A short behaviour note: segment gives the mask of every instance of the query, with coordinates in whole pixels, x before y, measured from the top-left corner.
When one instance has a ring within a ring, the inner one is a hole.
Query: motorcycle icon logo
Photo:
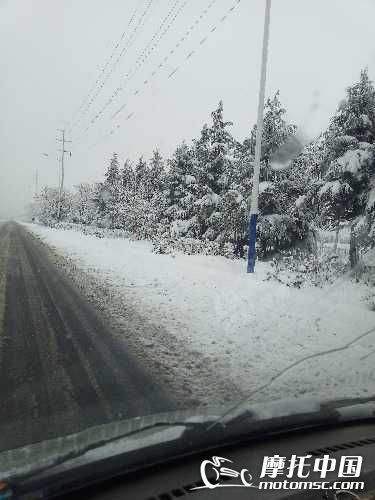
[[[211,489],[226,487],[249,487],[258,488],[252,482],[252,477],[247,469],[242,469],[240,472],[222,465],[228,463],[233,463],[233,461],[223,457],[213,456],[211,460],[204,460],[201,464],[200,471],[202,480],[205,485],[192,488],[190,490],[202,489],[206,488]],[[224,478],[222,477],[237,478],[241,481],[237,484],[224,484],[220,483],[220,478]]]

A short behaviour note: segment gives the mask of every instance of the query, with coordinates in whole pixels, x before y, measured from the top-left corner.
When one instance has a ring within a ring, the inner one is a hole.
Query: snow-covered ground
[[[28,229],[63,255],[73,260],[79,268],[93,276],[100,283],[111,288],[113,295],[125,304],[130,300],[141,315],[153,324],[160,326],[160,337],[157,328],[139,330],[139,340],[146,357],[157,357],[161,370],[169,371],[173,377],[183,379],[182,386],[202,389],[196,396],[200,403],[218,403],[217,389],[224,384],[219,399],[235,400],[250,394],[259,386],[266,386],[251,398],[257,401],[304,395],[335,397],[368,395],[375,388],[375,313],[368,308],[362,299],[368,291],[365,286],[352,282],[346,277],[322,288],[309,287],[294,289],[264,279],[269,268],[267,263],[258,263],[254,275],[245,274],[245,261],[233,261],[214,256],[158,255],[151,253],[151,243],[121,239],[98,238],[70,230],[59,230],[26,223]],[[211,378],[203,377],[201,381],[196,378],[209,371]],[[339,349],[328,354],[314,355],[332,349]],[[362,337],[357,338],[373,328],[372,332]],[[116,314],[122,316],[118,307]],[[298,362],[311,355],[310,359]]]

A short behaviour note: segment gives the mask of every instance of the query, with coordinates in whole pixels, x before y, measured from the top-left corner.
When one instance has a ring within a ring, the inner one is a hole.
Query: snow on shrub
[[[170,254],[176,251],[190,255],[200,254],[205,255],[222,255],[222,250],[220,246],[217,242],[206,240],[200,240],[186,237],[178,238],[167,238],[159,237],[154,240],[152,249],[154,253],[166,254]]]
[[[128,231],[121,229],[116,229],[102,228],[92,225],[76,224],[74,223],[63,222],[59,223],[55,223],[52,227],[56,229],[68,230],[72,230],[78,232],[88,235],[95,236],[99,238],[110,238],[114,239],[125,238],[132,238],[133,235]]]
[[[257,239],[257,252],[259,257],[263,258],[271,254],[290,247],[299,241],[301,241],[307,236],[308,227],[305,222],[297,218],[288,215],[273,214],[260,217],[258,226]]]
[[[272,270],[267,273],[267,280],[275,280],[284,284],[290,287],[300,288],[304,286],[317,286],[321,287],[327,284],[333,283],[345,270],[347,266],[340,261],[337,256],[324,255],[320,257],[297,248],[285,251],[281,251],[279,255],[271,261]]]

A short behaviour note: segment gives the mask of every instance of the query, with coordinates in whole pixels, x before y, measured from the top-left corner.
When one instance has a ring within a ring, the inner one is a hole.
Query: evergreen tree
[[[138,194],[147,198],[149,197],[151,188],[149,171],[147,163],[141,156],[136,164],[135,171],[135,182],[136,190]]]
[[[134,190],[135,184],[135,176],[130,159],[126,159],[124,163],[123,167],[120,172],[120,178],[122,190],[126,190],[129,191]]]
[[[229,181],[230,188],[238,190],[246,199],[250,198],[254,170],[253,166],[254,160],[254,156],[251,151],[250,144],[250,139],[246,138],[242,143],[236,142],[234,146],[233,159],[227,172]]]
[[[117,207],[120,191],[120,174],[118,157],[117,153],[113,153],[110,163],[105,174],[105,181],[100,187],[100,191],[98,194],[102,208],[103,206],[104,215],[103,222],[106,226],[115,227],[117,216]]]
[[[322,164],[324,171],[323,181],[318,193],[323,209],[323,219],[325,227],[336,228],[336,245],[341,222],[352,222],[351,261],[353,267],[356,263],[354,238],[355,234],[354,226],[358,218],[363,216],[366,212],[366,203],[368,199],[370,188],[375,171],[374,156],[375,126],[375,88],[369,78],[366,69],[361,74],[358,82],[348,88],[346,98],[341,104],[332,119],[329,127],[324,137],[325,141],[325,154]]]
[[[244,247],[247,242],[248,207],[245,199],[237,189],[229,189],[222,194],[215,210],[210,218],[210,225],[216,236],[216,240],[224,251],[225,248],[225,255],[230,256],[235,256],[244,257]]]
[[[227,185],[226,172],[229,163],[230,163],[233,150],[235,143],[233,138],[227,128],[232,125],[232,122],[226,122],[223,118],[223,104],[221,100],[216,110],[211,113],[212,121],[212,126],[204,125],[199,139],[195,141],[195,152],[197,163],[197,174],[199,177],[199,182],[203,185],[207,186],[207,191],[219,194],[225,185]]]
[[[115,187],[117,183],[118,183],[120,179],[119,166],[118,157],[117,153],[113,153],[113,155],[110,161],[110,163],[106,172],[105,173],[105,184],[110,187]]]
[[[226,122],[223,118],[223,104],[221,100],[216,110],[211,114],[212,120],[212,126],[205,125],[202,130],[200,138],[194,142],[197,181],[200,187],[200,198],[195,203],[197,207],[197,220],[200,227],[199,233],[205,238],[213,240],[218,236],[216,228],[217,225],[215,221],[218,217],[217,211],[217,207],[220,201],[220,195],[224,190],[228,188],[231,168],[234,154],[235,142],[227,128],[232,125],[232,122]]]
[[[158,149],[157,148],[154,152],[149,164],[150,164],[149,176],[151,181],[154,192],[162,192],[164,188],[165,180],[165,171],[163,158]]]
[[[271,164],[272,157],[287,140],[296,133],[296,126],[287,123],[285,119],[286,110],[282,106],[279,97],[279,92],[278,90],[273,98],[268,98],[264,107],[264,114],[262,135],[261,156],[262,167],[261,172],[261,180],[270,180],[276,177],[275,172],[272,173]],[[256,134],[257,126],[254,125],[249,142],[251,154],[255,156]]]
[[[360,76],[360,80],[356,83],[348,88],[346,97],[340,104],[337,111],[333,117],[325,137],[327,150],[327,161],[338,158],[347,150],[354,147],[353,141],[361,142],[374,143],[375,137],[375,89],[373,83],[369,78],[367,70],[362,70]]]
[[[187,236],[196,237],[200,236],[196,217],[197,209],[196,203],[199,198],[200,191],[196,176],[194,150],[185,143],[183,143],[176,148],[172,158],[168,161],[169,169],[166,179],[168,202],[167,216],[172,229],[172,233]]]

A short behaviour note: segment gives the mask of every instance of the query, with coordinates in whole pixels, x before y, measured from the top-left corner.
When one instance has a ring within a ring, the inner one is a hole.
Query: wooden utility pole
[[[64,185],[64,178],[65,174],[64,169],[64,163],[65,153],[69,153],[71,157],[71,151],[67,151],[65,148],[65,144],[68,143],[73,142],[69,140],[66,140],[65,135],[65,129],[59,129],[62,135],[62,137],[57,139],[58,141],[62,143],[62,147],[60,151],[61,153],[60,161],[59,192],[58,215],[58,221],[60,221],[61,217],[62,198]]]

